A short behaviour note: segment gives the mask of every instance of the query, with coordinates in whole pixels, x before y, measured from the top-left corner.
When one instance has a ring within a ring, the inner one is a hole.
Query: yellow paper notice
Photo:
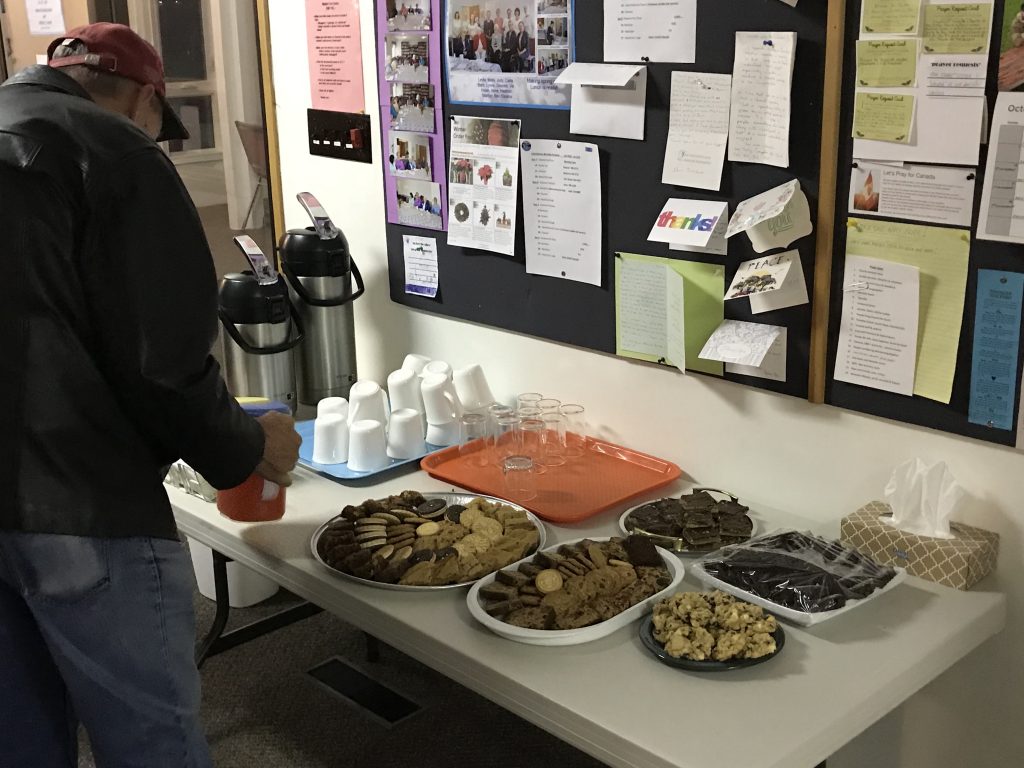
[[[685,346],[685,368],[721,376],[725,370],[722,362],[699,359],[699,353],[724,318],[725,272],[720,265],[620,252],[616,257],[616,354],[646,361],[678,364],[670,351],[671,319],[665,321],[665,310],[673,304],[666,296],[666,288],[671,288],[671,280],[666,279],[666,270],[670,270],[683,278],[683,331]]]
[[[857,85],[861,87],[914,87],[916,80],[918,43],[917,39],[887,39],[885,40],[861,40],[857,42]]]
[[[992,3],[959,3],[957,4],[925,5],[924,41],[922,45],[926,54],[962,54],[967,53],[982,54],[988,52],[989,38],[991,29]]]
[[[917,34],[919,29],[921,0],[864,0],[862,16],[862,32],[880,34]]]
[[[915,98],[911,95],[906,95],[860,92],[856,94],[853,137],[859,139],[867,139],[906,144],[910,142],[910,137],[913,124]]]
[[[914,394],[949,404],[955,372],[964,305],[970,248],[970,230],[935,227],[851,218],[848,221],[846,253],[915,266],[920,270],[920,313]]]

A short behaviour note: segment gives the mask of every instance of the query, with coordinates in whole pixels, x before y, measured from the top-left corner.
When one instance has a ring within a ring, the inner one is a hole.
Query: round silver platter
[[[653,500],[629,508],[619,517],[619,529],[625,535],[637,533],[648,537],[657,545],[681,557],[701,557],[712,553],[720,548],[690,549],[684,539],[663,535],[653,534],[640,530],[630,530],[626,524],[628,518],[636,509],[658,500]],[[705,487],[697,487],[692,489],[693,492],[702,491],[727,497],[734,502],[739,502],[738,497],[727,491]],[[745,514],[751,520],[753,527],[751,534],[747,541],[759,535],[762,527],[758,516],[749,509]]]
[[[449,590],[471,586],[476,580],[441,586],[415,586],[385,583],[358,577],[330,566],[320,556],[317,545],[321,536],[330,524],[342,516],[339,514],[319,526],[312,535],[310,544],[313,557],[320,565],[339,577],[352,582],[387,590],[413,592]],[[546,529],[542,521],[530,511],[514,503],[488,495],[464,493],[420,493],[427,500],[440,499],[445,501],[448,506],[458,504],[466,506],[475,499],[482,499],[489,502],[501,504],[525,513],[537,529],[540,540],[534,552],[544,549],[547,541]]]

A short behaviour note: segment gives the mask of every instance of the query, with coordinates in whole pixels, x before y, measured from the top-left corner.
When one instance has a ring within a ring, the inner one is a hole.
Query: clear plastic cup
[[[522,502],[536,498],[537,490],[534,461],[529,457],[521,455],[510,455],[503,459],[502,467],[505,483],[506,493],[511,500]]]

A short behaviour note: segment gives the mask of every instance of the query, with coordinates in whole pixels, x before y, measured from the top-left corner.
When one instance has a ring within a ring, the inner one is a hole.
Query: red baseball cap
[[[189,134],[178,116],[167,102],[163,63],[159,54],[154,47],[127,26],[120,24],[102,22],[79,27],[66,32],[59,38],[51,42],[48,48],[48,65],[55,68],[76,65],[83,65],[126,78],[142,85],[152,85],[160,100],[163,108],[163,119],[161,131],[156,141],[189,139]],[[85,45],[89,52],[82,54],[53,58],[54,50],[63,45],[70,45],[77,41]]]

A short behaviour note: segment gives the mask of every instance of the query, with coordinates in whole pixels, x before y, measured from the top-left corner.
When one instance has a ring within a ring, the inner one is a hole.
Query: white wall
[[[879,495],[893,466],[913,456],[947,461],[971,496],[960,517],[997,531],[1003,536],[999,572],[985,587],[1006,591],[1010,597],[1008,628],[832,759],[829,768],[994,768],[1020,764],[1024,745],[1024,664],[1020,657],[1024,592],[1022,483],[1024,457],[1014,451],[800,401],[694,375],[685,377],[667,370],[410,310],[390,302],[387,282],[381,166],[313,158],[306,153],[306,109],[310,104],[302,6],[292,0],[269,0],[287,224],[294,227],[307,223],[293,195],[306,188],[315,193],[347,235],[354,255],[367,280],[367,294],[356,303],[359,374],[382,381],[409,350],[459,363],[480,362],[487,370],[498,398],[533,389],[585,405],[606,436],[677,462],[692,477],[764,503],[837,526],[839,517]],[[362,29],[367,106],[374,119],[374,157],[380,159],[372,2],[363,0]]]

